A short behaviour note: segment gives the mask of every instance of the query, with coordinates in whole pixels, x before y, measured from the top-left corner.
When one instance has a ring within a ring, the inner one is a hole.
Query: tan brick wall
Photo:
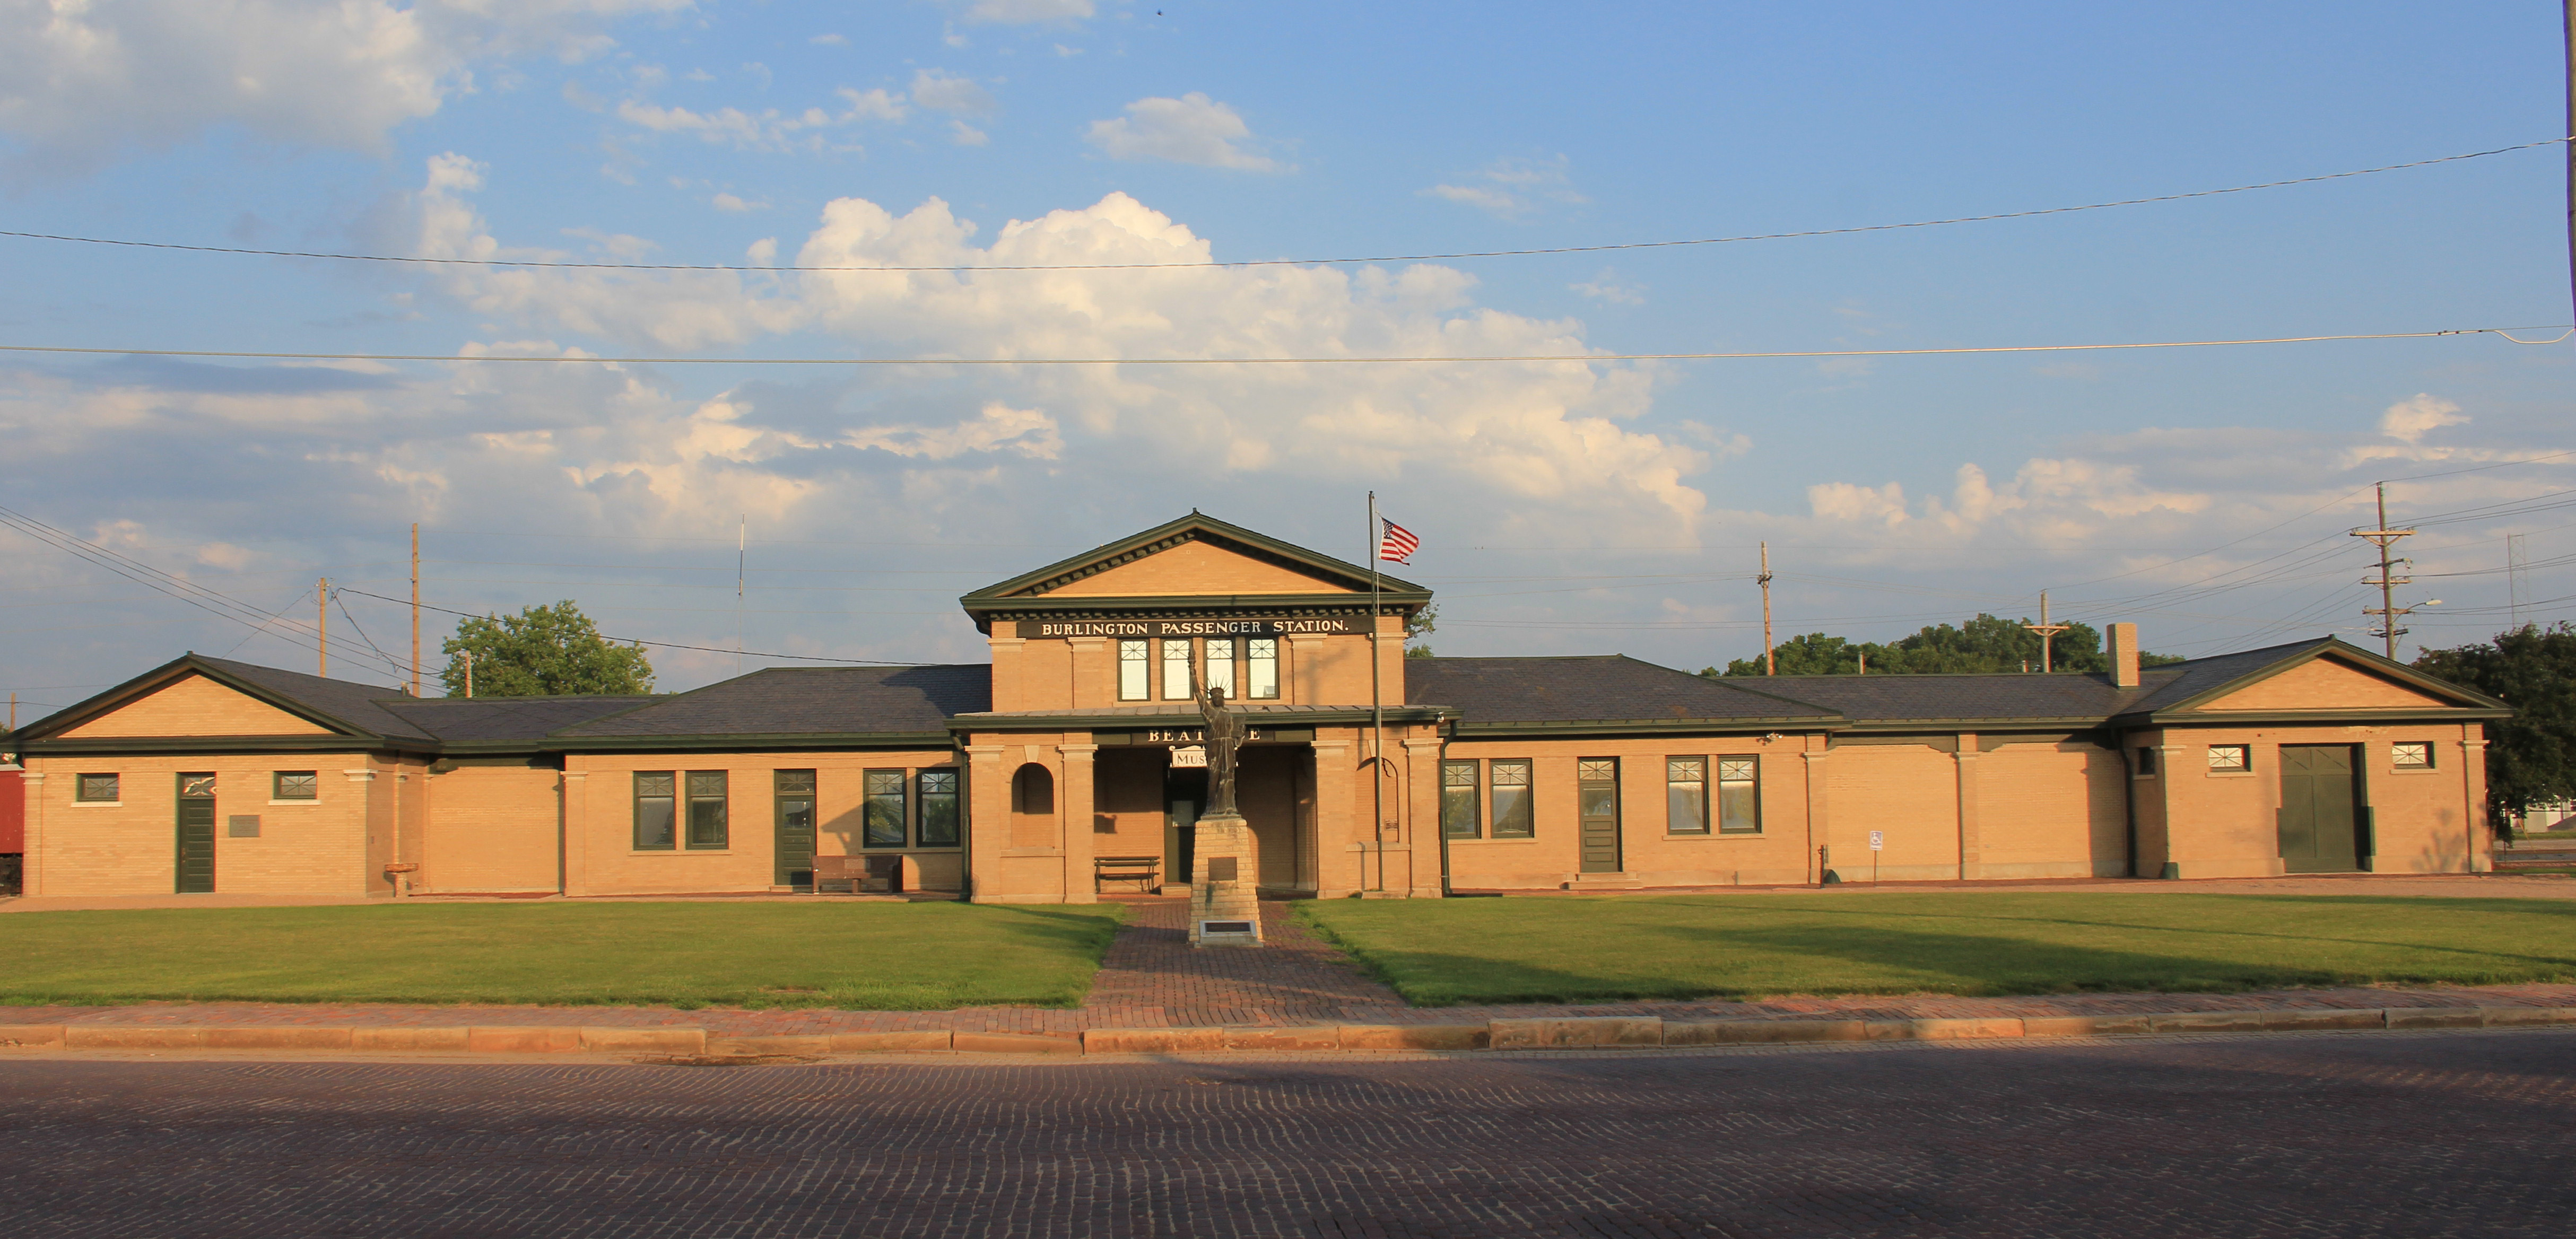
[[[567,796],[566,848],[568,873],[580,875],[576,894],[714,893],[768,891],[775,873],[775,770],[814,769],[817,773],[817,855],[847,855],[873,851],[906,856],[906,880],[928,889],[955,889],[958,849],[867,849],[863,847],[864,770],[957,767],[954,751],[940,749],[879,752],[797,752],[647,755],[572,755],[566,774],[580,773],[581,791]],[[726,848],[640,851],[633,847],[634,773],[644,771],[727,771],[729,828]]]
[[[1078,580],[1051,592],[1043,597],[1071,597],[1343,593],[1351,591],[1340,583],[1248,557],[1207,542],[1192,541]]]
[[[427,821],[420,891],[457,893],[521,893],[559,890],[560,772],[513,762],[502,765],[466,764],[426,777]]]
[[[1012,621],[997,621],[993,640],[993,710],[1002,712],[1160,705],[1184,713],[1192,708],[1186,700],[1164,698],[1158,638],[1149,648],[1149,696],[1140,702],[1118,698],[1118,642],[1110,639],[1023,638],[1003,634],[1018,631]],[[1371,700],[1369,640],[1365,634],[1301,634],[1280,639],[1280,704],[1365,705]],[[1404,704],[1403,622],[1399,616],[1381,620],[1380,666],[1383,703],[1393,707]]]
[[[2124,777],[2119,753],[2081,741],[2005,744],[1976,758],[1983,878],[2001,879],[2124,875],[2127,868]]]
[[[67,738],[328,735],[329,730],[198,675],[190,674],[108,713],[61,733]]]
[[[1834,824],[1833,867],[1848,881],[1883,880],[1944,880],[1958,877],[1960,860],[1956,758],[1924,744],[1846,744],[1834,746],[1826,763],[1830,809]],[[1869,831],[1882,831],[1885,847],[1874,859],[1867,846]]]
[[[215,888],[218,893],[301,894],[359,894],[367,889],[368,807],[365,784],[350,782],[342,772],[369,766],[363,754],[292,754],[288,755],[28,758],[27,770],[47,776],[29,783],[28,895],[54,896],[167,895],[175,890],[177,776],[181,773],[216,773]],[[271,804],[272,773],[316,770],[320,797],[316,801]],[[77,774],[114,773],[120,776],[120,801],[113,805],[74,803]],[[260,817],[258,837],[232,837],[228,820],[237,814]]]
[[[1623,738],[1583,740],[1459,740],[1447,745],[1448,760],[1530,759],[1533,764],[1533,839],[1493,839],[1489,788],[1479,787],[1483,837],[1448,841],[1453,886],[1464,889],[1553,889],[1576,880],[1581,867],[1580,827],[1576,797],[1576,761],[1607,756],[1620,760],[1622,871],[1640,884],[1656,886],[1800,883],[1809,880],[1806,766],[1798,736],[1766,744],[1758,736]],[[1758,756],[1762,831],[1749,835],[1675,835],[1668,830],[1667,757],[1709,756],[1736,756]],[[1425,848],[1437,846],[1435,810],[1426,807],[1418,837]],[[1418,777],[1436,781],[1437,768],[1427,765]]]
[[[2413,708],[2450,705],[2442,699],[2378,675],[2326,658],[2319,658],[2255,684],[2202,708],[2213,711],[2328,709]]]

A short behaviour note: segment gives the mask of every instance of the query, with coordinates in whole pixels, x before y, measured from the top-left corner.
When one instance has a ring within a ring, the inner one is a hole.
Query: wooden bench
[[[899,893],[902,888],[900,856],[817,856],[813,858],[813,893],[824,893],[828,884],[846,884],[849,893]]]
[[[1095,892],[1100,891],[1105,884],[1113,882],[1136,882],[1140,892],[1150,894],[1161,892],[1160,869],[1162,858],[1158,856],[1097,856],[1095,860]]]

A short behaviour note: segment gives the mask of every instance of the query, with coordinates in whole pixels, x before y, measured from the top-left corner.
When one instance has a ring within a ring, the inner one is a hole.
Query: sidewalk
[[[2576,1007],[2576,984],[2548,984],[2423,989],[2335,988],[2208,994],[2131,993],[1975,998],[1935,995],[1562,1005],[1544,1004],[1412,1008],[1294,920],[1286,903],[1262,904],[1267,948],[1194,950],[1186,944],[1184,898],[1130,899],[1131,917],[1112,945],[1085,1004],[1077,1009],[988,1007],[926,1012],[667,1008],[209,1003],[108,1006],[0,1007],[0,1023],[141,1025],[704,1027],[711,1036],[754,1036],[939,1030],[1074,1035],[1090,1029],[1345,1024],[1452,1025],[1499,1019],[1634,1015],[1688,1022],[1752,1019],[1957,1019],[2295,1009]]]

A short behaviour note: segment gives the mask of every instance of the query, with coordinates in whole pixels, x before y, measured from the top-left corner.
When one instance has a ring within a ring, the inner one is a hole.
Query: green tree
[[[1427,658],[1434,657],[1431,647],[1426,644],[1412,644],[1420,638],[1436,630],[1437,605],[1426,605],[1418,611],[1406,617],[1406,629],[1405,638],[1408,644],[1404,656],[1410,658]]]
[[[1779,675],[1830,675],[1863,673],[1880,674],[2000,673],[2036,670],[2041,664],[2041,639],[2025,627],[2031,620],[2013,621],[1982,613],[1960,625],[1931,625],[1891,643],[1855,643],[1818,633],[1795,637],[1772,650]],[[2105,673],[2110,664],[2099,631],[2079,622],[2056,636],[2049,651],[2053,671]],[[1704,677],[1764,675],[1762,658],[1733,659],[1723,672],[1711,667],[1701,673]],[[2141,652],[2142,667],[2184,661],[2180,658]]]
[[[449,662],[441,677],[448,697],[464,697],[467,683],[467,656],[471,656],[473,693],[479,697],[541,696],[586,694],[635,695],[653,692],[653,671],[641,646],[619,646],[603,638],[574,602],[568,600],[549,606],[528,606],[515,616],[491,616],[465,619],[442,645]]]
[[[2499,634],[2492,643],[2422,651],[2413,664],[2417,669],[2506,702],[2516,710],[2513,719],[2489,725],[2486,763],[2490,821],[2499,833],[2509,832],[2511,820],[2533,804],[2576,796],[2576,627],[2562,620],[2546,630],[2531,624]]]

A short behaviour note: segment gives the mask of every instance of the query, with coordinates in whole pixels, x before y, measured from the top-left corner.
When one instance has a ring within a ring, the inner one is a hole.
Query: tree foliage
[[[2513,719],[2488,725],[2486,765],[2491,820],[2499,832],[2510,829],[2510,821],[2533,804],[2576,797],[2576,627],[2562,620],[2548,629],[2529,624],[2500,634],[2490,643],[2422,651],[2413,664],[2417,669],[2506,702],[2516,710]]]
[[[2042,640],[2023,626],[2032,620],[2010,621],[1982,613],[1958,626],[1947,624],[1929,626],[1891,643],[1858,643],[1820,633],[1796,636],[1771,651],[1780,676],[1861,674],[1864,655],[1868,674],[2001,673],[2040,669]],[[2086,624],[2072,623],[2050,643],[2050,662],[2054,671],[2088,673],[2109,671],[2109,658],[2099,631]],[[1725,669],[1705,668],[1703,676],[1759,676],[1766,673],[1762,658],[1734,659]],[[2141,652],[2142,667],[2183,661],[2177,657]]]
[[[1436,630],[1437,605],[1426,605],[1406,618],[1406,630],[1405,637],[1408,644],[1403,656],[1410,658],[1426,658],[1435,657],[1429,644],[1412,644],[1420,638]]]
[[[542,696],[587,694],[636,695],[653,692],[653,670],[641,646],[619,646],[603,638],[574,602],[568,600],[549,606],[527,606],[516,616],[492,616],[464,619],[442,646],[449,662],[441,677],[448,697],[465,696],[467,655],[471,654],[473,692],[476,697]]]

